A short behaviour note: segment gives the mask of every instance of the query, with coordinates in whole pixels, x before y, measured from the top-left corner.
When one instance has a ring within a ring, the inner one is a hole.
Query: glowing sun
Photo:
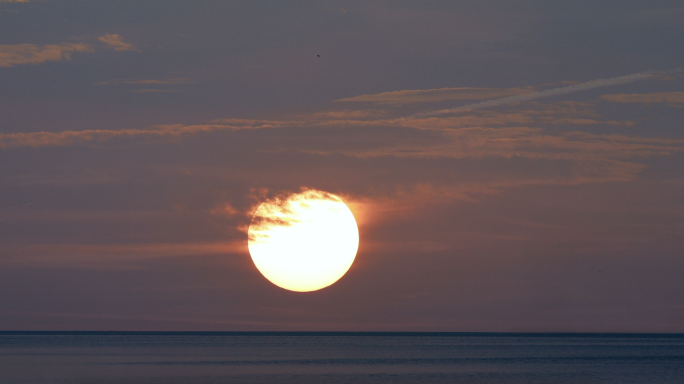
[[[315,291],[331,285],[341,278],[350,268],[355,258],[359,243],[359,234],[357,224],[351,211],[340,198],[332,194],[315,190],[304,190],[303,192],[276,198],[263,202],[254,213],[248,232],[248,245],[250,254],[258,270],[272,283],[287,290],[302,292]]]

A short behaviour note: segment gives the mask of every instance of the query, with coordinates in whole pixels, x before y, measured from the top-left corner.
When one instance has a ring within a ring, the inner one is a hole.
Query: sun
[[[250,254],[258,270],[272,283],[284,289],[300,292],[316,291],[331,285],[340,279],[349,269],[354,261],[359,246],[359,235],[357,223],[351,211],[339,197],[323,191],[308,189],[301,192],[268,200],[262,203],[254,213],[248,232],[248,246]]]

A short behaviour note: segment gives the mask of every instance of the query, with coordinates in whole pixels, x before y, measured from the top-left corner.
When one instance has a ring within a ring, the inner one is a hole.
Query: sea
[[[58,383],[63,384],[126,384],[311,383],[458,383],[583,384],[600,383],[684,384],[684,334],[562,334],[482,333],[386,333],[302,332],[0,332],[0,384]]]

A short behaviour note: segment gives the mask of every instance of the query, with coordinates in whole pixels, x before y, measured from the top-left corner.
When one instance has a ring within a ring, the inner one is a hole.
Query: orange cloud
[[[6,247],[2,251],[13,256],[0,258],[0,265],[39,265],[43,267],[71,265],[80,268],[110,268],[114,266],[122,266],[126,268],[137,268],[136,264],[142,260],[155,258],[185,256],[233,254],[247,254],[247,248],[242,240],[232,242],[190,243],[123,244],[104,244],[100,245],[80,244],[53,244]]]
[[[356,157],[367,157],[390,156],[409,158],[450,158],[519,157],[538,159],[569,160],[604,160],[667,155],[684,151],[684,140],[643,138],[620,135],[601,135],[584,132],[573,132],[556,134],[546,133],[543,129],[524,127],[507,127],[505,128],[461,128],[443,132],[439,138],[431,142],[418,143],[414,140],[400,140],[373,148],[357,149],[343,149],[335,151],[312,150],[307,152],[323,154],[339,153]]]
[[[172,84],[195,84],[196,82],[191,80],[187,78],[172,78],[164,80],[142,80],[125,82],[128,84],[151,84],[155,85]]]
[[[385,111],[356,111],[320,112],[302,116],[296,120],[217,119],[208,124],[190,125],[169,125],[157,126],[152,129],[96,130],[0,134],[0,148],[28,146],[44,146],[71,145],[93,141],[102,141],[119,136],[178,136],[223,131],[268,129],[335,127],[342,129],[350,127],[379,127],[413,129],[432,132],[439,137],[438,141],[404,140],[390,137],[382,143],[374,146],[364,145],[362,150],[339,147],[336,152],[356,157],[379,156],[469,158],[488,156],[520,156],[538,158],[571,158],[584,151],[583,156],[604,157],[652,156],[659,153],[673,153],[681,150],[682,142],[674,140],[664,140],[602,135],[578,132],[564,133],[548,133],[534,125],[565,124],[577,125],[596,124],[631,124],[627,122],[602,121],[592,118],[596,115],[590,104],[572,102],[548,105],[531,103],[538,108],[511,112],[474,111],[465,116],[385,118]],[[323,151],[312,142],[313,147],[292,149],[312,153],[332,153],[328,147]]]
[[[222,203],[222,204],[210,210],[209,213],[216,216],[222,216],[224,217],[239,216],[241,215],[247,217],[254,211],[245,212],[241,212],[234,207],[229,203]]]
[[[39,64],[48,61],[54,61],[67,60],[71,59],[71,53],[76,52],[94,52],[91,46],[83,43],[64,43],[59,45],[49,45],[39,46],[34,44],[0,45],[0,67],[11,67],[15,65],[26,64]]]
[[[123,41],[123,37],[118,34],[108,34],[98,37],[98,40],[117,51],[138,51],[133,44],[127,43]]]
[[[188,78],[168,78],[170,79],[158,80],[153,79],[139,80],[117,80],[105,81],[94,84],[98,86],[105,85],[133,84],[152,85],[168,85],[191,84],[196,84],[197,82],[192,80]]]
[[[170,89],[138,89],[131,92],[140,93],[165,93],[172,92],[170,93],[177,92],[185,92],[184,90]]]
[[[390,157],[425,159],[447,159],[518,158],[558,162],[563,166],[557,173],[540,177],[526,176],[496,177],[480,183],[459,183],[450,187],[426,185],[407,187],[421,190],[394,191],[404,202],[428,196],[431,200],[452,199],[472,201],[474,196],[496,193],[503,189],[523,185],[574,185],[588,183],[623,182],[636,180],[645,167],[635,159],[681,153],[684,149],[684,140],[651,138],[611,134],[598,134],[573,130],[556,131],[543,128],[555,124],[582,126],[589,124],[633,124],[632,122],[602,121],[593,104],[567,101],[549,104],[534,102],[526,103],[524,110],[517,106],[506,107],[503,111],[477,110],[454,116],[410,117],[392,117],[393,112],[379,109],[359,110],[324,111],[294,116],[290,119],[215,119],[206,124],[188,125],[161,125],[151,129],[99,130],[0,134],[0,147],[72,145],[121,137],[177,137],[223,131],[302,128],[317,129],[323,127],[343,129],[355,127],[369,130],[355,130],[357,137],[351,137],[332,148],[327,140],[320,142],[313,140],[291,142],[284,140],[261,150],[271,152],[296,152],[317,154],[325,156],[339,154],[357,158]],[[412,129],[422,133],[414,135],[388,135],[379,140],[371,139],[378,128]],[[211,211],[215,215],[231,216],[239,213],[230,206],[223,206]],[[342,196],[346,201],[354,201],[353,196]],[[354,145],[362,139],[365,145]],[[356,201],[360,208],[366,203]]]
[[[380,110],[344,110],[340,111],[331,111],[315,113],[304,117],[308,120],[314,119],[325,120],[366,120],[383,118],[387,114],[386,111]]]
[[[202,132],[208,132],[220,130],[229,130],[240,129],[240,127],[234,127],[227,125],[192,125],[188,126],[180,125],[166,125],[162,126],[157,126],[153,129],[146,130],[140,129],[106,130],[93,130],[49,132],[15,133],[0,134],[0,148],[21,147],[63,146],[95,141],[102,141],[117,137],[152,136],[178,136]]]
[[[634,94],[610,94],[601,96],[602,99],[610,102],[623,103],[640,103],[644,104],[659,103],[666,103],[672,105],[684,104],[684,92],[666,92],[662,93]]]
[[[398,104],[419,103],[436,102],[452,100],[479,100],[504,97],[523,94],[532,92],[532,89],[524,88],[443,88],[439,89],[419,90],[402,90],[369,95],[362,95],[354,97],[337,100],[337,102],[368,102],[386,104]]]
[[[467,111],[504,105],[531,101],[538,99],[584,91],[592,89],[630,83],[651,78],[656,75],[666,75],[681,71],[684,68],[677,68],[672,70],[659,72],[651,71],[647,71],[639,73],[606,79],[598,79],[587,82],[539,91],[529,92],[525,94],[508,96],[465,105],[457,107],[419,113],[419,115],[428,116],[432,116],[457,113]]]

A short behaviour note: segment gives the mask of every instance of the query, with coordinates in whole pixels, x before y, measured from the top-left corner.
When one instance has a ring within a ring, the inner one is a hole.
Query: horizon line
[[[75,336],[82,335],[109,335],[116,336],[154,335],[163,336],[183,335],[214,336],[224,335],[285,336],[462,336],[537,337],[561,337],[565,336],[588,337],[684,337],[684,333],[670,332],[499,332],[479,331],[475,332],[451,331],[91,331],[68,331],[52,330],[48,331],[26,330],[0,330],[0,336],[15,335],[71,335]]]

